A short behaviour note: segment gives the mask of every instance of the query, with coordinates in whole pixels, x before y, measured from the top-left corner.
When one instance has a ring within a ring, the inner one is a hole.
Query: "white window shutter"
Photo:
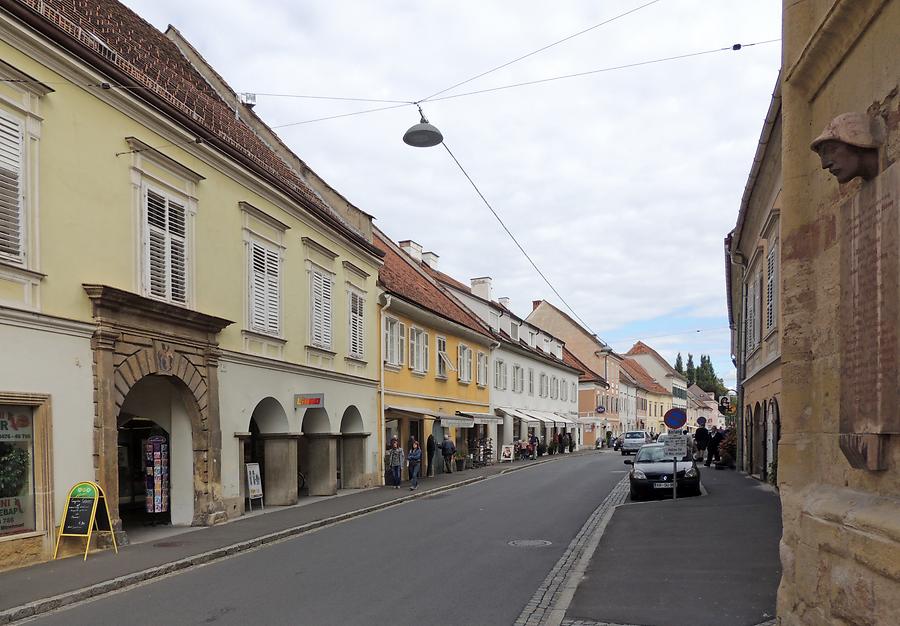
[[[276,251],[270,250],[265,250],[266,264],[266,330],[270,333],[275,334],[279,334],[280,330],[280,256]]]
[[[424,334],[424,340],[423,344],[424,352],[424,361],[422,369],[425,372],[429,371],[430,356],[429,353],[429,335],[426,331]]]
[[[23,234],[23,208],[22,185],[23,139],[21,125],[15,120],[0,115],[0,256],[10,257],[20,259],[24,256]]]
[[[169,200],[168,205],[169,262],[170,297],[172,301],[184,304],[187,300],[187,259],[186,236],[186,208],[181,205]]]
[[[323,289],[322,293],[323,297],[323,315],[322,319],[323,337],[323,345],[330,348],[332,344],[332,334],[333,330],[332,323],[332,311],[333,307],[332,292],[332,281],[331,276],[326,274],[322,277],[323,283]]]
[[[457,365],[458,379],[463,381],[464,377],[463,349],[462,343],[458,347],[458,360]]]
[[[146,257],[148,276],[148,288],[151,295],[160,298],[166,298],[168,295],[167,282],[168,284],[167,257],[166,198],[149,189],[146,192],[146,215],[148,234]]]
[[[256,243],[250,243],[250,269],[251,275],[250,285],[251,329],[259,331],[265,331],[267,318],[266,311],[266,290],[267,286],[265,249]]]
[[[314,345],[322,345],[323,334],[323,306],[322,291],[323,275],[316,271],[311,271],[311,343]]]
[[[416,356],[415,343],[417,334],[415,328],[410,328],[409,336],[408,351],[408,367],[411,369],[415,369],[416,363]]]
[[[382,357],[384,361],[389,363],[392,362],[392,344],[390,334],[390,330],[392,326],[391,320],[384,318],[383,341],[383,353]]]
[[[400,322],[398,325],[399,329],[399,332],[397,344],[397,351],[398,359],[397,364],[403,365],[404,361],[405,346],[406,336],[406,327],[404,323]]]
[[[364,299],[358,294],[354,292],[349,292],[349,352],[351,356],[359,357],[363,357],[364,306]]]

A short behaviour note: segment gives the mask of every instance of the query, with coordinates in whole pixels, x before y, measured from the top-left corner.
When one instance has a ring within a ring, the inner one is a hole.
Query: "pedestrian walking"
[[[449,434],[445,434],[443,443],[442,444],[442,453],[444,464],[444,469],[445,473],[452,473],[452,466],[453,456],[456,451],[455,445],[450,438]]]
[[[386,457],[386,462],[391,472],[393,487],[396,489],[400,489],[401,475],[404,462],[404,451],[399,445],[399,441],[393,438],[391,442],[391,447],[388,451]]]
[[[537,452],[539,441],[535,433],[532,433],[529,438],[528,441],[531,448],[530,452],[532,460],[537,458]]]
[[[427,476],[433,477],[435,472],[433,463],[436,450],[436,443],[433,434],[430,434],[427,439],[426,443],[427,461]]]
[[[418,479],[422,458],[422,451],[419,445],[419,442],[414,440],[408,456],[408,469],[410,481],[411,483],[410,490],[416,490],[418,485]]]
[[[694,434],[694,439],[698,452],[698,458],[695,460],[703,460],[704,457],[709,444],[710,437],[709,432],[704,425],[699,427]]]
[[[707,447],[707,458],[705,464],[708,468],[714,459],[717,463],[720,459],[719,450],[719,446],[724,437],[721,432],[719,432],[716,426],[712,426]]]

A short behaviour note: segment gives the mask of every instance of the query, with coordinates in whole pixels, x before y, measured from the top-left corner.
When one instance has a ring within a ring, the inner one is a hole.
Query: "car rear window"
[[[629,432],[625,434],[626,439],[641,439],[645,438],[645,434],[642,432]]]

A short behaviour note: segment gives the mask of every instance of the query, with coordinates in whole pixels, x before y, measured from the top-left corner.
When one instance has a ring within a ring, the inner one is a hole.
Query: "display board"
[[[112,529],[111,519],[105,494],[100,486],[96,483],[88,481],[83,481],[76,484],[69,490],[59,529],[53,556],[56,560],[60,541],[64,537],[85,537],[86,541],[84,560],[86,560],[90,545],[90,540],[93,532],[110,532],[114,549],[118,553],[115,535]]]
[[[247,492],[251,511],[252,509],[252,501],[255,499],[263,500],[263,489],[259,464],[257,463],[246,463],[247,485]]]
[[[500,462],[512,462],[514,454],[514,445],[504,445],[501,447]]]
[[[163,435],[153,435],[147,439],[144,445],[145,485],[145,508],[148,513],[163,513],[169,511],[169,450],[168,439]]]

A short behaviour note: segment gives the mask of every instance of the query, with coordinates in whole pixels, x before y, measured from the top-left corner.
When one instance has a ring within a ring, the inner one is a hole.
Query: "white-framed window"
[[[458,344],[458,357],[457,370],[458,382],[467,383],[471,382],[472,376],[472,350],[464,344]]]
[[[332,346],[333,332],[333,277],[331,273],[314,266],[310,269],[310,303],[311,307],[310,320],[310,343],[315,347],[330,350]]]
[[[0,259],[21,263],[25,260],[25,239],[24,154],[24,144],[23,120],[0,109]]]
[[[404,351],[406,332],[406,325],[395,318],[384,317],[384,362],[389,365],[398,367],[403,365],[404,359]]]
[[[249,303],[250,307],[249,316],[251,330],[272,335],[279,335],[281,330],[281,279],[281,262],[280,251],[252,240],[249,245],[249,275],[250,279],[249,292]]]
[[[500,325],[500,317],[498,313],[494,311],[490,311],[489,316],[489,324],[492,330],[498,330]]]
[[[429,351],[429,334],[422,329],[415,327],[410,327],[409,332],[409,356],[408,360],[409,368],[417,373],[424,373],[428,371]]]
[[[777,322],[777,310],[776,306],[777,296],[777,276],[778,262],[777,241],[772,243],[767,255],[766,297],[766,329],[770,330],[774,328]]]
[[[488,354],[480,352],[477,355],[477,384],[480,386],[486,386],[488,373]]]
[[[541,372],[539,379],[539,396],[544,398],[548,397],[549,393],[549,379],[547,375]]]
[[[553,375],[550,382],[550,397],[553,399],[557,399],[559,395],[559,381],[557,377]]]
[[[535,347],[535,345],[537,333],[533,331],[529,331],[528,345],[531,347]]]
[[[519,324],[515,322],[511,322],[510,331],[510,336],[512,340],[518,343],[519,341],[519,328],[520,328]]]
[[[561,360],[562,358],[562,345],[558,343],[554,345],[554,354],[556,358]]]
[[[760,345],[761,325],[760,313],[761,285],[761,276],[759,272],[755,272],[746,286],[745,317],[746,324],[745,329],[747,350],[748,354],[754,351]]]
[[[534,372],[533,368],[528,368],[528,395],[533,396],[534,394]]]
[[[439,378],[447,378],[448,367],[452,367],[447,356],[447,345],[446,338],[442,336],[436,336],[436,352],[437,356],[436,363],[436,376]]]
[[[348,353],[350,357],[360,359],[364,358],[365,324],[365,299],[363,295],[354,290],[349,290],[348,295]]]
[[[524,390],[524,368],[517,364],[513,368],[513,391],[517,393],[522,393]]]
[[[577,403],[578,399],[577,394],[578,396],[577,385],[575,382],[571,382],[571,400],[573,403]]]
[[[568,400],[568,385],[564,382],[566,381],[562,381],[562,383],[560,387],[560,398],[563,402]]]
[[[502,359],[494,359],[494,389],[506,390],[507,386],[507,365]]]
[[[143,190],[144,262],[143,272],[145,294],[151,297],[180,305],[188,305],[189,279],[189,215],[185,199],[156,187],[145,185]]]

